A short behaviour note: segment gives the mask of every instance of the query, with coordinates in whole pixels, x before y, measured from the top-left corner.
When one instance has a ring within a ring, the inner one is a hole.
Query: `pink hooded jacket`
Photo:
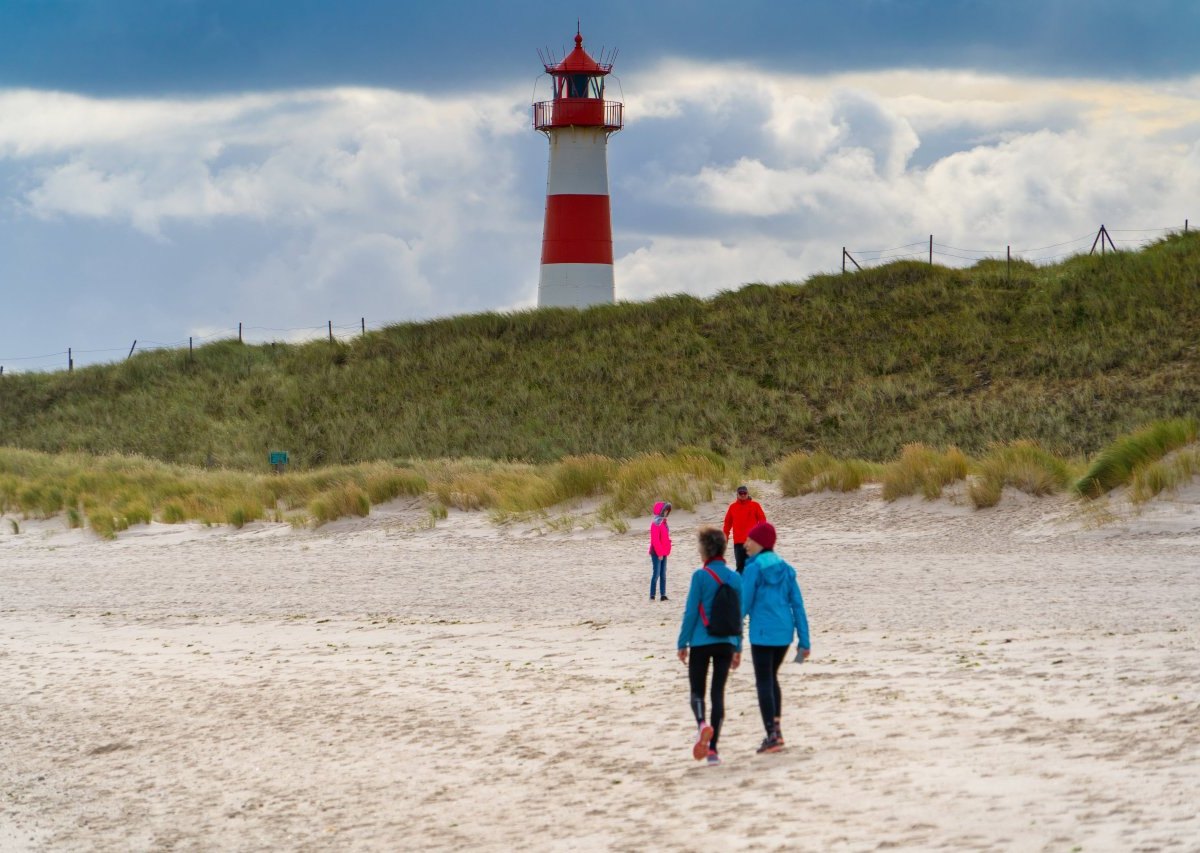
[[[649,553],[665,558],[671,553],[671,540],[665,512],[669,510],[671,505],[664,501],[659,501],[654,504],[653,511],[655,516],[650,526],[650,544]]]

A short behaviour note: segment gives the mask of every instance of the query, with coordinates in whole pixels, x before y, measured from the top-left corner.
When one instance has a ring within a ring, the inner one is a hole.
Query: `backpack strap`
[[[718,575],[706,564],[702,568],[717,582],[719,589],[723,584],[723,583]],[[699,605],[699,611],[702,622],[706,629],[709,627],[709,621],[702,602]]]

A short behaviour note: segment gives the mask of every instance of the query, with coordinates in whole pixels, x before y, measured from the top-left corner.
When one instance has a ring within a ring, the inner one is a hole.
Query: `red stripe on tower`
[[[609,196],[605,195],[562,194],[547,196],[541,264],[603,264],[611,266],[613,261]]]
[[[548,136],[550,152],[538,302],[539,306],[583,307],[615,301],[611,220],[606,157],[607,138],[623,126],[623,104],[604,100],[604,79],[611,71],[611,63],[597,62],[582,49],[582,37],[577,31],[574,50],[559,63],[543,65],[553,81],[553,100],[534,103],[534,127]]]

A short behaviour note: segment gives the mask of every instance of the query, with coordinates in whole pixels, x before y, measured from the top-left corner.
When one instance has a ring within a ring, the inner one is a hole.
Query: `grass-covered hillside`
[[[1200,236],[1174,236],[1139,252],[1077,258],[1043,269],[1015,262],[1008,282],[1004,262],[984,262],[964,271],[906,262],[854,274],[818,276],[802,284],[753,285],[706,300],[680,296],[581,311],[548,309],[508,315],[486,314],[391,327],[349,343],[251,346],[222,341],[195,351],[143,353],[123,363],[58,373],[0,376],[0,445],[51,451],[140,454],[165,461],[246,469],[265,468],[269,449],[289,450],[294,469],[377,460],[460,457],[547,461],[590,452],[617,458],[692,444],[749,463],[771,461],[798,449],[873,460],[891,459],[910,441],[982,453],[991,442],[1030,438],[1058,455],[1083,457],[1150,420],[1194,414],[1200,397]]]

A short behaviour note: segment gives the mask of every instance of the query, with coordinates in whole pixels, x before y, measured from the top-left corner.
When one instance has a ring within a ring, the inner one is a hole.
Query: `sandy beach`
[[[1143,512],[1007,493],[996,509],[976,512],[959,499],[882,501],[875,486],[853,494],[783,499],[769,483],[756,491],[780,533],[777,551],[799,569],[815,643],[810,663],[783,666],[785,752],[755,756],[761,733],[749,661],[731,678],[720,768],[692,762],[686,672],[673,653],[700,521],[720,521],[724,500],[673,515],[667,602],[647,602],[646,516],[624,533],[529,523],[493,526],[483,513],[453,513],[431,530],[419,502],[389,503],[366,518],[300,531],[270,523],[236,529],[152,524],[104,543],[53,518],[0,529],[0,850],[876,850],[1200,850],[1200,487],[1151,504]]]

